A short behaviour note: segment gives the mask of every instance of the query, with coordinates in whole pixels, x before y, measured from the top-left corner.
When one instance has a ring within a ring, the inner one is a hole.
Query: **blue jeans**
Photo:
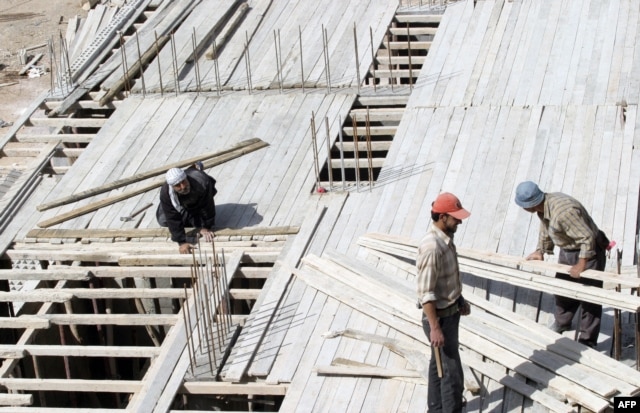
[[[457,413],[462,411],[463,405],[463,373],[459,351],[459,335],[458,333],[460,316],[459,312],[450,316],[440,318],[439,323],[445,339],[444,346],[440,348],[443,373],[443,378],[438,378],[436,362],[433,346],[429,368],[428,391],[428,413]],[[430,328],[428,320],[423,313],[422,321],[423,329],[427,337],[430,338]]]

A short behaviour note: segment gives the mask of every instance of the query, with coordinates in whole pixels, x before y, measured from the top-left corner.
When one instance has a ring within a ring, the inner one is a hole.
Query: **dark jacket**
[[[190,192],[185,195],[177,194],[178,208],[173,204],[170,193],[172,190],[168,184],[164,183],[160,192],[160,204],[158,210],[158,221],[160,225],[168,227],[173,241],[180,243],[186,242],[185,227],[204,228],[213,230],[215,222],[215,204],[213,199],[217,192],[215,187],[216,181],[206,173],[194,168],[190,168],[185,170],[190,187]]]

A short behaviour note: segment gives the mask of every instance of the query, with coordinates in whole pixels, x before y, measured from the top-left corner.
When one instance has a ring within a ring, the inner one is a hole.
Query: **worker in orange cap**
[[[453,194],[445,192],[440,194],[433,203],[431,213],[432,222],[420,243],[416,263],[418,272],[417,281],[417,290],[420,307],[422,308],[422,320],[423,328],[432,345],[432,355],[429,367],[428,392],[428,408],[430,413],[461,412],[464,405],[463,390],[463,374],[459,351],[458,327],[461,315],[469,315],[470,307],[462,296],[462,287],[456,250],[453,240],[457,227],[471,214],[461,204],[459,199]]]

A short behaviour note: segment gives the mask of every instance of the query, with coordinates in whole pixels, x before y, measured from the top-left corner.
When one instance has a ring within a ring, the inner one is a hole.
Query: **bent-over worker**
[[[159,226],[168,227],[171,234],[171,239],[179,244],[179,251],[182,255],[191,252],[193,245],[187,241],[185,227],[195,227],[205,241],[212,242],[214,237],[215,211],[214,197],[217,192],[215,185],[217,181],[202,170],[201,164],[197,164],[184,170],[177,168],[173,168],[167,171],[165,176],[166,180],[160,191],[160,202],[156,215]]]
[[[586,285],[602,287],[603,281],[581,278],[581,273],[587,269],[604,270],[606,265],[606,249],[609,244],[608,238],[597,226],[582,204],[572,197],[563,193],[544,193],[534,182],[526,181],[519,184],[516,189],[515,203],[528,212],[536,214],[540,220],[539,235],[536,250],[527,256],[526,260],[544,260],[544,254],[554,255],[554,246],[559,247],[558,263],[571,265],[569,274],[557,273],[556,278],[577,282]],[[580,333],[578,341],[592,348],[596,348],[600,327],[602,309],[601,305],[556,295],[555,300],[554,322],[550,328],[556,332],[561,333],[571,328],[572,319],[581,304],[582,312],[580,323]]]

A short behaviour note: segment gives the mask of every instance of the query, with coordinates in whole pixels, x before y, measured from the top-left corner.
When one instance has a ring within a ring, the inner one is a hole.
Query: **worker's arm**
[[[430,337],[429,337],[431,345],[435,347],[444,347],[444,336],[441,328],[439,322],[436,311],[436,306],[434,301],[430,301],[423,304],[423,311],[427,318],[429,323],[430,329]]]

